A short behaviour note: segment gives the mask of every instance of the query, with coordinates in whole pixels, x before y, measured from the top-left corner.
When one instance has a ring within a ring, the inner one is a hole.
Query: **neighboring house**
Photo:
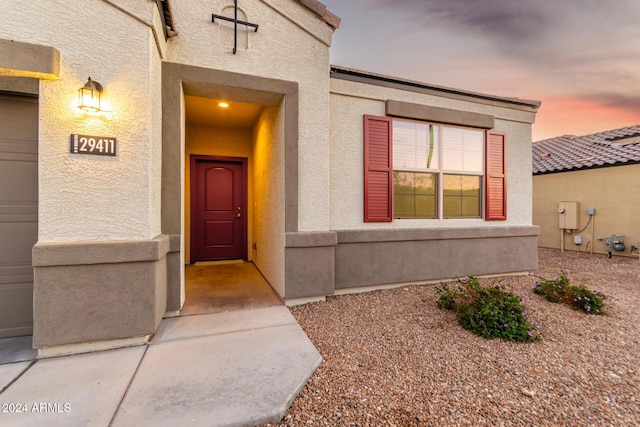
[[[424,84],[329,65],[329,46],[340,21],[316,0],[241,0],[237,17],[252,27],[211,16],[233,17],[235,12],[232,0],[173,2],[166,0],[75,0],[59,6],[43,0],[16,3],[0,0],[0,107],[3,113],[0,125],[0,232],[0,336],[30,334],[33,319],[34,347],[54,352],[144,343],[163,317],[178,315],[185,299],[184,265],[202,260],[237,259],[252,261],[287,305],[319,300],[333,294],[410,282],[445,279],[458,275],[490,275],[528,271],[537,268],[537,227],[532,226],[531,127],[540,103]],[[90,77],[102,85],[100,112],[92,115],[78,108],[80,90]]]
[[[637,247],[640,240],[640,225],[638,218],[640,203],[637,182],[640,175],[640,125],[628,127],[581,136],[566,135],[533,143],[533,183],[534,195],[533,222],[540,227],[539,246],[597,253],[631,256],[633,247]],[[624,251],[620,245],[613,246],[614,238],[610,239],[610,245],[606,246],[606,238],[612,235],[624,237]],[[634,249],[633,256],[638,255]]]

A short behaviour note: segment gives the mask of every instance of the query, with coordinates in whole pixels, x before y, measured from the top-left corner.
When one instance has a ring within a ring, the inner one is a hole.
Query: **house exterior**
[[[566,135],[535,142],[532,149],[533,163],[533,222],[540,227],[539,246],[544,247],[623,256],[638,256],[633,247],[640,247],[640,226],[637,221],[638,193],[635,183],[640,173],[640,124],[581,136]],[[610,245],[606,246],[606,238],[613,236],[624,236],[624,249],[620,245],[613,247],[614,238],[610,239]],[[569,212],[558,213],[563,209],[573,209]],[[565,223],[570,215],[570,227]]]
[[[91,0],[65,2],[64,8],[42,0],[18,3],[0,0],[0,90],[2,163],[0,288],[1,336],[32,334],[34,346],[44,354],[58,354],[145,343],[163,317],[178,316],[185,299],[184,265],[205,260],[240,259],[253,262],[287,305],[319,300],[336,293],[365,290],[402,283],[443,279],[465,274],[484,275],[525,272],[536,268],[537,230],[531,218],[531,127],[540,102],[494,96],[329,66],[329,47],[340,20],[316,0],[244,0],[235,9],[233,1]],[[96,89],[101,85],[99,112],[81,110],[81,88]]]

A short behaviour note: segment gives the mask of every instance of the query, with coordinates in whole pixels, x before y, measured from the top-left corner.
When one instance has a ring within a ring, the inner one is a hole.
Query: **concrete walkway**
[[[285,306],[275,306],[220,313],[185,316],[164,320],[149,345],[99,352],[37,360],[22,360],[31,357],[17,351],[13,363],[0,364],[0,426],[251,426],[262,423],[278,421],[321,362],[322,358]]]

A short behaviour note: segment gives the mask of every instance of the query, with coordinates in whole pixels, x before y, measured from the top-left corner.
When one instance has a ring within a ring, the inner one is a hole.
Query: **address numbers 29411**
[[[76,154],[106,155],[107,156],[116,156],[117,146],[117,139],[110,137],[93,136],[87,135],[71,134],[70,141],[70,152]]]

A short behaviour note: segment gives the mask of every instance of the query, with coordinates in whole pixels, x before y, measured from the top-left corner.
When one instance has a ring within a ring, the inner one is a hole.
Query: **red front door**
[[[191,222],[191,262],[210,260],[233,259],[246,259],[246,159],[229,160],[217,158],[208,158],[204,156],[192,156],[191,163]]]

